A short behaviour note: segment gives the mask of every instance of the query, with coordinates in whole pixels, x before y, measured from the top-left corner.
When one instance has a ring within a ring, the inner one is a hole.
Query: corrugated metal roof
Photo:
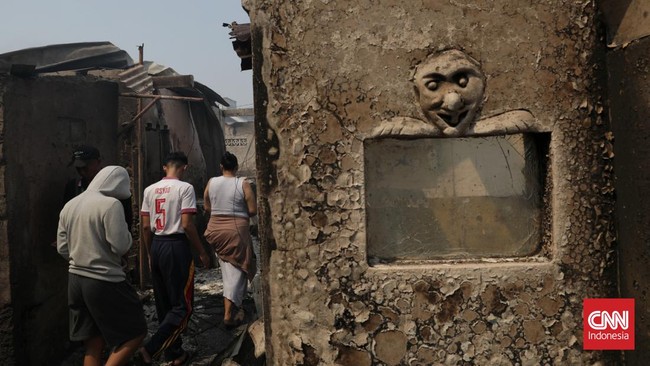
[[[250,123],[254,122],[254,116],[250,115],[248,116],[226,116],[224,119],[224,123],[228,125],[230,125],[238,123]]]
[[[66,71],[109,69],[125,69],[118,74],[118,79],[129,89],[136,93],[145,94],[151,94],[154,90],[152,76],[180,76],[175,70],[167,66],[148,61],[142,65],[134,64],[128,53],[109,42],[92,42],[55,45],[20,50],[0,55],[0,72],[10,72],[13,65],[23,66],[28,65],[35,66],[34,73]],[[212,104],[219,103],[225,106],[229,105],[220,95],[208,87],[195,81],[192,88],[168,88],[187,96],[194,96],[205,97],[207,102]],[[32,68],[21,67],[22,70],[27,70],[31,73]]]
[[[84,43],[78,43],[62,44],[31,48],[0,54],[0,72],[9,72],[13,65],[34,65],[36,73],[96,69],[100,68],[111,69],[123,69],[133,66],[133,61],[127,52],[109,42],[88,42]]]
[[[136,65],[122,72],[118,76],[119,80],[123,83],[130,89],[137,93],[148,94],[153,92],[153,81],[146,68],[142,65]]]

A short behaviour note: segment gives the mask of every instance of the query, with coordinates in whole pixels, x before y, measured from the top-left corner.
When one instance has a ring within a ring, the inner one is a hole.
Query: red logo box
[[[584,299],[583,304],[583,338],[584,350],[635,350],[635,302],[633,298],[601,298],[599,299]]]

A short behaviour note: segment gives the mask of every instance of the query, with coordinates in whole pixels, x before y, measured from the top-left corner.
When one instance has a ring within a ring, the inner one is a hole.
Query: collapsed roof
[[[252,57],[251,34],[250,23],[240,24],[233,22],[230,24],[224,23],[224,26],[230,28],[232,32],[229,32],[230,38],[233,39],[233,48],[238,56],[241,60],[241,71],[252,69]]]
[[[134,62],[127,52],[109,42],[87,42],[81,43],[60,44],[31,48],[0,54],[0,73],[10,73],[13,65],[34,66],[34,72],[39,73],[76,70],[84,70],[101,68],[112,69],[123,69],[133,66]]]
[[[147,76],[182,76],[170,67],[147,61],[142,65],[136,65],[127,52],[121,49],[110,42],[83,42],[81,43],[58,44],[13,51],[8,53],[0,54],[0,73],[31,74],[71,71],[83,71],[107,69],[129,70],[124,75],[133,75],[141,73]],[[175,88],[175,91],[182,95],[204,97],[211,102],[228,106],[227,102],[215,91],[200,83],[194,82],[192,88]],[[125,78],[124,82],[129,84],[129,80]]]

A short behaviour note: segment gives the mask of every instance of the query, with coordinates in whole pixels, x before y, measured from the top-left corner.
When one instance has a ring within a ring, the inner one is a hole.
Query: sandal
[[[233,320],[229,321],[224,320],[223,322],[224,326],[227,330],[231,330],[240,326],[245,323],[245,313],[243,309],[239,309],[237,313],[234,317]]]
[[[237,322],[244,322],[245,318],[246,318],[246,314],[243,308],[240,308],[234,318],[234,321]]]
[[[228,330],[232,330],[236,328],[237,328],[243,324],[243,321],[236,321],[228,322],[224,321],[223,324],[225,329]]]
[[[172,361],[171,366],[183,366],[188,364],[191,359],[192,354],[191,353],[187,351],[183,351],[183,355],[176,359]],[[182,357],[182,361],[178,361],[181,359]]]

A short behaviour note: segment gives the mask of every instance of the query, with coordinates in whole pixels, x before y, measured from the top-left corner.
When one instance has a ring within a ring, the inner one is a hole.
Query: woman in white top
[[[254,277],[256,270],[256,266],[249,226],[249,218],[257,214],[256,200],[251,186],[245,179],[236,177],[238,162],[236,156],[226,151],[221,161],[222,176],[210,179],[204,191],[204,204],[206,212],[210,212],[210,219],[205,234],[206,240],[213,246],[218,257],[224,284],[224,324],[228,327],[236,326],[243,322],[244,312],[237,310],[241,307],[247,288],[247,281]]]

